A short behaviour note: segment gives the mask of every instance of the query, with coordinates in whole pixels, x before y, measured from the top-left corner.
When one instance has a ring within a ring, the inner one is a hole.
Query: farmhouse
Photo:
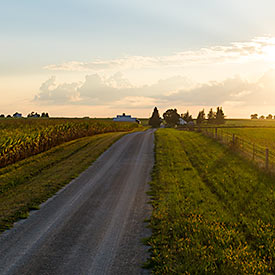
[[[117,117],[113,118],[113,121],[126,122],[133,122],[140,123],[138,119],[136,118],[132,118],[131,115],[125,115],[125,113],[121,114],[123,115],[117,115]]]
[[[179,124],[182,125],[187,125],[187,123],[183,118],[179,118]]]

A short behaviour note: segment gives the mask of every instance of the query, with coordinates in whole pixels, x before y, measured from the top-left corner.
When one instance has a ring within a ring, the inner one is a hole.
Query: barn
[[[113,121],[124,122],[134,122],[139,123],[139,120],[136,118],[132,118],[131,115],[127,115],[124,113],[121,115],[117,115],[117,117],[113,118]]]

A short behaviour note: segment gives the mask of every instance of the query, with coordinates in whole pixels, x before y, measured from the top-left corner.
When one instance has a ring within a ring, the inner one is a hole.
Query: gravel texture
[[[146,226],[144,220],[150,217],[151,208],[148,202],[149,198],[146,193],[154,160],[153,148],[154,138],[154,130],[149,129],[145,132],[140,132],[129,134],[123,137],[102,154],[96,162],[78,177],[41,206],[40,210],[32,212],[28,219],[16,223],[13,229],[7,231],[0,235],[0,274],[96,274],[149,274],[141,266],[148,256],[147,247],[141,243],[141,239],[150,235],[150,231]]]

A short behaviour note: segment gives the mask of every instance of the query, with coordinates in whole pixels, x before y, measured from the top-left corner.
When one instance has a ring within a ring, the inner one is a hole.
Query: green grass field
[[[1,169],[0,170],[0,232],[4,231],[12,226],[14,222],[21,218],[26,218],[30,210],[38,209],[40,204],[49,198],[83,171],[90,166],[92,162],[112,144],[125,133],[107,133],[90,137],[86,137],[71,141],[55,147],[43,153],[33,156]]]
[[[269,120],[263,119],[265,120],[257,119],[226,119],[226,124],[225,122],[224,126],[240,126],[263,127],[275,127],[275,119]]]
[[[152,230],[152,237],[147,241],[151,246],[151,258],[148,264],[155,274],[275,274],[275,215],[274,178],[260,171],[251,163],[243,159],[222,145],[198,133],[193,132],[179,131],[172,129],[161,129],[156,132],[156,161],[152,178],[150,194],[152,198],[153,211],[150,222]]]
[[[275,152],[275,128],[229,128],[227,129],[218,129],[218,131],[222,131],[225,133],[235,134],[237,136],[247,141],[269,149]]]

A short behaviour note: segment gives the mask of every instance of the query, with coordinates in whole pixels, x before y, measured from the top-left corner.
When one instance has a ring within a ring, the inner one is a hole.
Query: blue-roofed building
[[[140,123],[140,121],[136,118],[132,118],[131,115],[127,115],[124,113],[121,115],[117,115],[117,117],[113,118],[113,121],[124,122],[133,122]]]

